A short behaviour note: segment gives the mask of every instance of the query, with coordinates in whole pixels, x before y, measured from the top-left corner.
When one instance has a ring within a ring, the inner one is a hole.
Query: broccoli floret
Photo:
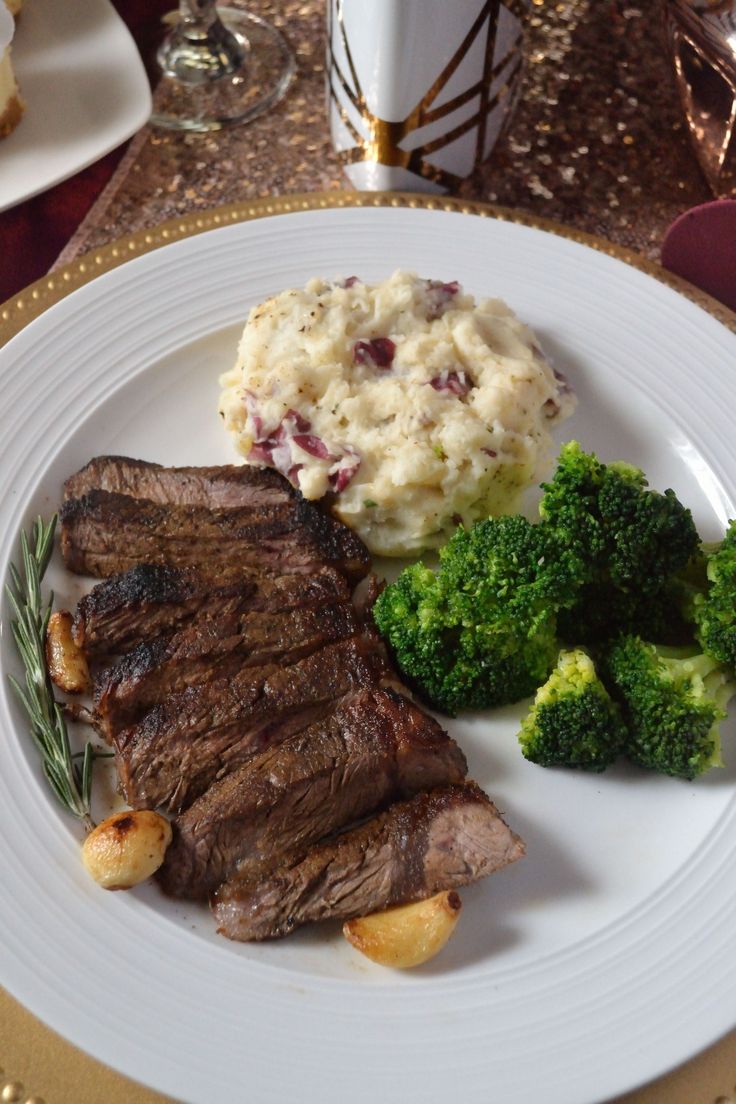
[[[530,712],[523,722],[519,738],[523,755],[529,760],[542,766],[564,766],[599,772],[611,764],[620,754],[626,735],[619,708],[612,700],[597,674],[591,657],[581,649],[560,652],[555,668],[545,684],[540,687]]]
[[[692,606],[696,627],[696,635],[704,651],[715,659],[736,668],[736,520],[729,523],[725,538],[717,545],[703,547],[707,579],[704,587],[693,599]]]
[[[421,564],[408,568],[378,597],[373,613],[378,628],[390,644],[402,672],[432,705],[452,715],[460,710],[507,704],[529,695],[547,678],[559,650],[556,638],[556,611],[575,600],[581,566],[574,555],[560,552],[550,531],[519,516],[505,516],[481,521],[468,530],[460,528],[440,553],[440,565],[436,574]]]
[[[552,482],[541,485],[544,493],[540,506],[542,520],[554,530],[561,544],[574,550],[588,566],[588,583],[609,583],[623,591],[631,590],[640,595],[660,592],[674,574],[685,567],[698,546],[699,539],[690,511],[681,504],[671,488],[662,493],[649,489],[642,470],[624,462],[603,463],[593,454],[585,453],[577,442],[573,441],[563,446]]]
[[[622,591],[609,582],[584,584],[574,605],[561,611],[558,621],[558,636],[567,644],[599,645],[624,634],[634,634],[659,644],[682,645],[694,642],[692,619],[684,611],[687,595],[679,577],[674,577],[659,593],[639,595],[631,591]]]
[[[469,694],[473,679],[465,674],[466,662],[460,651],[462,631],[461,626],[453,624],[448,616],[435,573],[421,562],[405,568],[394,583],[387,586],[379,596],[373,608],[373,617],[380,631],[390,644],[398,664],[406,677],[431,703],[451,714],[462,708],[464,695]],[[454,677],[447,679],[451,669]]]
[[[584,566],[575,552],[559,545],[554,534],[542,526],[533,524],[520,514],[487,519],[467,529],[460,527],[439,553],[440,560],[439,581],[464,618],[472,617],[478,602],[484,608],[493,607],[495,621],[501,615],[511,619],[521,618],[533,627],[536,620],[546,620],[551,607],[555,610],[574,601],[581,583]]]
[[[720,724],[734,687],[727,669],[708,656],[686,649],[658,648],[630,634],[614,642],[604,655],[600,671],[613,697],[619,701],[629,733],[625,754],[636,763],[664,774],[691,780],[712,767],[721,765]]]
[[[586,567],[586,581],[591,582],[599,575],[601,561],[607,548],[597,504],[604,466],[595,455],[585,453],[575,440],[562,446],[552,481],[541,485],[544,493],[540,505],[540,514],[543,521],[553,529],[561,545],[575,550]]]

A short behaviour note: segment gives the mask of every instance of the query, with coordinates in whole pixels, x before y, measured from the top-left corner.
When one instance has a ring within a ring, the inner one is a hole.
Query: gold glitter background
[[[462,185],[461,196],[517,207],[605,237],[657,259],[664,230],[684,209],[712,198],[689,144],[664,39],[661,0],[643,0],[639,6],[619,0],[533,0],[525,44],[526,66],[521,101],[507,134],[486,164]],[[248,9],[278,24],[293,44],[298,60],[298,78],[282,105],[249,126],[211,134],[178,134],[145,130],[135,139],[112,180],[59,259],[65,262],[118,236],[200,209],[264,195],[350,187],[331,149],[324,92],[325,8],[323,0],[251,0]]]

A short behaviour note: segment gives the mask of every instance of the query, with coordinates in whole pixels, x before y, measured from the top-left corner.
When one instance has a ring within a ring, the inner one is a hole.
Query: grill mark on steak
[[[140,644],[117,663],[98,674],[95,680],[94,697],[100,724],[107,738],[171,694],[179,693],[191,686],[234,675],[244,667],[262,666],[279,662],[291,663],[331,643],[356,635],[361,629],[355,608],[348,601],[271,613],[263,611],[237,611],[198,621],[168,638]]]
[[[396,905],[429,897],[442,890],[456,889],[490,874],[525,854],[523,842],[507,826],[488,797],[475,783],[470,782],[419,794],[406,802],[398,803],[361,826],[311,848],[303,858],[287,859],[269,876],[236,875],[215,890],[211,903],[220,933],[234,940],[262,940],[286,935],[304,923],[329,919],[344,920],[366,915]]]
[[[239,612],[275,609],[284,611],[303,608],[349,597],[349,589],[343,577],[333,569],[324,567],[312,575],[261,576],[238,573],[232,579],[225,581],[191,569],[182,570],[159,565],[142,564],[97,584],[77,605],[73,629],[74,640],[93,660],[128,651],[142,641],[149,641],[198,619],[227,617]]]
[[[61,507],[61,546],[66,566],[75,573],[107,576],[127,570],[139,563],[161,563],[176,567],[200,567],[212,573],[232,567],[272,574],[308,573],[325,564],[336,567],[354,581],[366,575],[370,561],[364,545],[350,529],[326,515],[300,497],[287,504],[215,510],[200,506],[163,505],[113,492],[94,490],[79,498],[66,500]]]
[[[117,732],[113,738],[118,773],[126,799],[133,808],[154,808],[161,805],[178,814],[217,780],[260,751],[288,737],[327,713],[331,703],[351,691],[392,678],[379,637],[365,633],[324,648],[293,664],[246,668],[230,679],[219,679],[169,696],[134,725]]]
[[[316,841],[398,799],[446,783],[462,781],[468,768],[461,750],[431,717],[392,689],[372,689],[348,697],[324,719],[250,761],[214,784],[174,822],[174,838],[158,876],[169,895],[201,898],[236,870],[251,877],[271,867],[285,852],[304,851]]]
[[[275,471],[242,466],[169,468],[115,455],[96,458],[65,482],[60,542],[67,567],[79,573],[111,576],[78,604],[73,635],[95,666],[96,726],[112,741],[122,790],[133,808],[164,806],[179,817],[158,879],[171,895],[203,898],[216,889],[211,902],[220,933],[237,940],[281,937],[307,921],[353,917],[464,885],[520,857],[525,848],[475,783],[462,783],[468,768],[461,750],[431,717],[414,704],[391,670],[378,634],[366,625],[381,583],[366,577],[371,561],[360,539],[325,510],[308,502]],[[124,658],[100,673],[100,662],[125,652]],[[352,596],[347,581],[364,584]]]
[[[284,477],[271,469],[260,469],[245,465],[167,467],[154,463],[121,456],[101,456],[95,458],[64,482],[64,499],[79,498],[93,490],[103,490],[146,499],[159,504],[202,506],[219,509],[247,506],[258,508],[293,502],[301,496]]]

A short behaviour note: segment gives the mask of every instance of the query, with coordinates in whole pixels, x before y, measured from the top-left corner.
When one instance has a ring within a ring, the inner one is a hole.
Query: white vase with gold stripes
[[[351,182],[359,189],[450,191],[489,155],[511,115],[518,93],[521,73],[523,24],[529,0],[328,0],[327,80],[329,109],[334,147]]]

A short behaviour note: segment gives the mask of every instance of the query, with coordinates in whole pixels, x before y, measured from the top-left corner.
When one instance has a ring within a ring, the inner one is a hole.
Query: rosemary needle
[[[21,685],[13,676],[9,678],[30,719],[30,732],[41,756],[43,772],[55,796],[62,806],[89,829],[94,827],[90,809],[93,764],[97,754],[89,740],[80,756],[72,754],[62,707],[56,700],[45,661],[45,638],[53,601],[53,593],[44,604],[41,592],[41,584],[52,553],[57,519],[56,514],[46,525],[40,517],[36,519],[29,538],[25,532],[21,533],[21,569],[12,564],[9,568],[10,581],[5,588],[15,614],[11,627],[25,673],[25,686]]]

